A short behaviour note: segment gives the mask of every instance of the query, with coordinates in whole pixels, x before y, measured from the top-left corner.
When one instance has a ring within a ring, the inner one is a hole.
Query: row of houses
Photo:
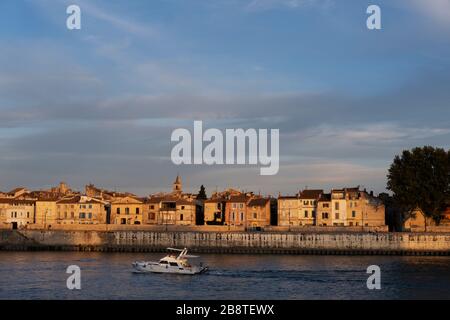
[[[120,193],[98,188],[91,184],[86,186],[83,193],[73,191],[64,183],[48,190],[30,191],[24,188],[18,188],[6,193],[0,193],[0,227],[20,228],[33,223],[48,228],[58,225],[114,224],[119,225],[179,225],[183,226],[206,225],[238,226],[248,228],[264,228],[270,226],[299,227],[304,226],[360,226],[377,227],[385,225],[385,209],[383,203],[371,193],[355,188],[332,189],[329,194],[321,190],[304,190],[292,196],[280,195],[276,198],[233,189],[213,193],[210,198],[202,198],[197,195],[183,192],[181,177],[177,176],[171,192],[154,194],[147,197],[139,197],[130,193]]]
[[[330,193],[326,193],[322,190],[304,190],[293,196],[278,197],[278,211],[279,225],[284,226],[357,226],[377,227],[385,225],[385,208],[381,200],[370,193],[358,187],[354,188],[333,189]]]

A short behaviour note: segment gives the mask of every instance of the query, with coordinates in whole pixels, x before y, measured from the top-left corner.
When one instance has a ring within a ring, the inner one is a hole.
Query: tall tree
[[[200,190],[197,196],[197,199],[201,200],[205,200],[207,199],[206,190],[205,192],[205,187],[202,185],[201,184]]]
[[[393,191],[393,199],[396,205],[406,213],[410,215],[414,209],[420,208],[426,217],[431,217],[439,224],[441,215],[447,204],[450,194],[450,152],[440,148],[434,148],[430,146],[416,147],[410,151],[406,150],[402,152],[401,156],[396,156],[389,170],[388,177],[387,189]]]

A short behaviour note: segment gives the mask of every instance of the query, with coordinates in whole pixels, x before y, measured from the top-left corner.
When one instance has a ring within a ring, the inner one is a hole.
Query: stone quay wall
[[[157,252],[164,251],[167,247],[188,248],[193,252],[206,253],[265,253],[296,254],[338,254],[377,255],[450,255],[450,233],[390,233],[386,232],[376,233],[310,233],[288,232],[203,232],[161,231],[74,231],[52,230],[0,230],[0,250],[61,250],[115,252]]]

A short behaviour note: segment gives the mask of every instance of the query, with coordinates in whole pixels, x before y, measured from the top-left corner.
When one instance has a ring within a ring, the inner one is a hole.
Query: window
[[[182,207],[181,205],[181,210],[184,210],[185,208],[184,204]]]
[[[308,205],[308,201],[303,201],[303,203],[304,205]]]
[[[28,211],[27,214],[27,218],[30,218],[30,215]]]
[[[253,219],[257,219],[257,213],[255,213],[257,212],[253,213]]]
[[[243,221],[244,219],[244,214],[242,211],[240,214],[240,220]]]
[[[184,215],[182,214],[180,214],[180,221],[183,221],[184,217]]]
[[[339,210],[339,202],[335,202],[335,210]]]
[[[64,212],[64,219],[67,219],[67,212]]]
[[[170,266],[178,267],[178,264],[175,262],[170,262]]]
[[[88,219],[92,219],[92,213],[88,213]]]
[[[235,203],[233,203],[232,207],[235,208],[237,207],[237,204]]]
[[[322,215],[322,219],[328,219],[328,212],[323,212]]]
[[[72,213],[71,211],[71,219],[74,219],[74,215],[75,216],[73,211]]]
[[[239,207],[242,208],[243,208],[243,204],[241,203]]]
[[[306,210],[305,209],[304,214],[305,218],[308,218],[308,211]]]
[[[356,217],[356,213],[353,209],[352,213],[352,217],[355,218]]]
[[[154,220],[155,218],[155,214],[156,213],[152,212],[151,213],[150,212],[148,216],[149,220]]]
[[[329,208],[329,203],[323,203],[323,208]]]
[[[164,260],[162,260],[161,259],[160,264],[168,264],[168,262]]]
[[[312,213],[312,217],[315,218],[316,214],[315,210],[313,210]]]
[[[339,219],[339,214],[337,211],[335,214],[335,219]]]
[[[91,204],[88,206],[90,210],[91,208],[92,210],[92,205]]]
[[[120,214],[120,208],[117,208],[116,211],[117,214]]]
[[[130,213],[130,209],[128,208],[129,207],[125,208],[125,214],[129,214]]]
[[[85,213],[80,212],[82,213],[79,214],[79,218],[82,219],[86,218],[85,217]]]
[[[136,211],[136,214],[139,214],[140,212],[139,208],[137,207],[135,211]]]
[[[152,205],[151,204],[150,209],[154,209],[154,205]]]

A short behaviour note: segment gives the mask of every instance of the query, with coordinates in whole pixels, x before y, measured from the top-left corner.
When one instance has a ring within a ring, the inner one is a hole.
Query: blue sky
[[[384,191],[386,171],[394,155],[406,148],[427,144],[449,148],[450,134],[450,2],[446,0],[420,1],[251,0],[69,1],[41,0],[3,0],[0,5],[0,103],[1,191],[23,184],[32,188],[46,187],[64,180],[78,189],[90,181],[108,188],[128,189],[142,195],[169,187],[177,172],[186,177],[188,187],[195,191],[202,182],[211,189],[233,186],[266,193],[292,193],[305,186],[326,188],[360,184],[379,192]],[[280,128],[280,174],[274,177],[260,177],[258,167],[176,167],[170,161],[170,132],[179,126],[192,127],[193,120],[203,120],[206,127]],[[65,28],[66,6],[78,3],[82,12],[82,30],[70,31]],[[378,4],[382,11],[382,30],[370,31],[366,28],[366,9],[369,4]]]

